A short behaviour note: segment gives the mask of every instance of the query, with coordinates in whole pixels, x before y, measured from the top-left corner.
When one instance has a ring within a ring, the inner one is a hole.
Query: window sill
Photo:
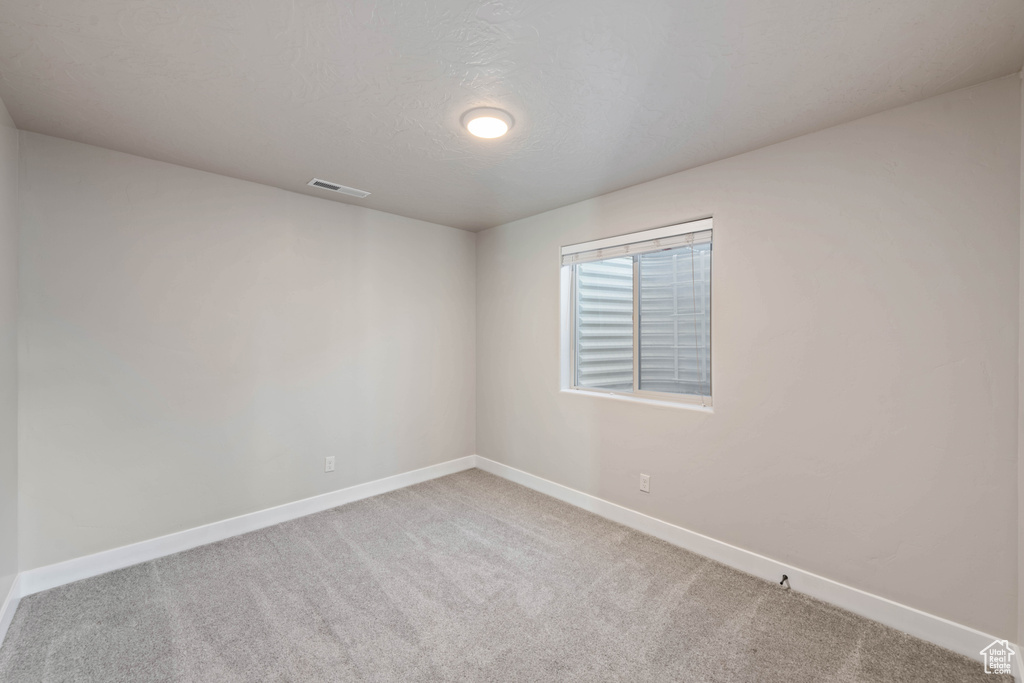
[[[684,401],[662,400],[625,394],[572,388],[560,389],[560,393],[594,397],[665,407],[676,408],[711,414],[713,410],[713,406],[705,406],[695,403],[691,403]]]

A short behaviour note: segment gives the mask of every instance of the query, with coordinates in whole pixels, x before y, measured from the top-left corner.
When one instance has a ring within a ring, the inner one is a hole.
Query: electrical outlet
[[[325,472],[333,472],[335,469],[335,456],[325,456]]]
[[[640,492],[650,493],[650,476],[646,474],[640,474]]]

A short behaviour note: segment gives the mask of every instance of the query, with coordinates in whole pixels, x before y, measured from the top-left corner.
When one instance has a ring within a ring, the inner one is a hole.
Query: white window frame
[[[568,393],[613,398],[642,403],[682,407],[712,412],[712,396],[703,396],[639,390],[640,353],[639,316],[638,306],[634,305],[633,314],[633,355],[634,391],[629,392],[576,386],[575,369],[576,364],[575,287],[575,264],[561,265],[566,257],[574,254],[675,237],[712,230],[712,218],[707,218],[566,246],[560,248],[561,354],[561,390]],[[711,293],[711,306],[712,328],[710,336],[712,348],[711,361],[712,395],[714,391],[715,363],[713,324],[715,288],[712,281]],[[639,291],[638,270],[634,264],[634,291]],[[714,279],[714,251],[712,247],[712,280]]]

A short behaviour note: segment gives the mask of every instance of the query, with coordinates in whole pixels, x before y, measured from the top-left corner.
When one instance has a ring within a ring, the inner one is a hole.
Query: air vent
[[[341,185],[320,179],[314,178],[307,185],[320,188],[334,192],[360,198],[364,198],[370,195],[370,192],[357,189]]]

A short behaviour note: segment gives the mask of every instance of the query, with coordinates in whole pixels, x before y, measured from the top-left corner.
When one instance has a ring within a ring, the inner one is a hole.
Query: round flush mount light
[[[497,138],[506,134],[513,124],[513,119],[509,113],[500,109],[483,107],[467,111],[462,117],[462,124],[472,135],[482,138]]]

